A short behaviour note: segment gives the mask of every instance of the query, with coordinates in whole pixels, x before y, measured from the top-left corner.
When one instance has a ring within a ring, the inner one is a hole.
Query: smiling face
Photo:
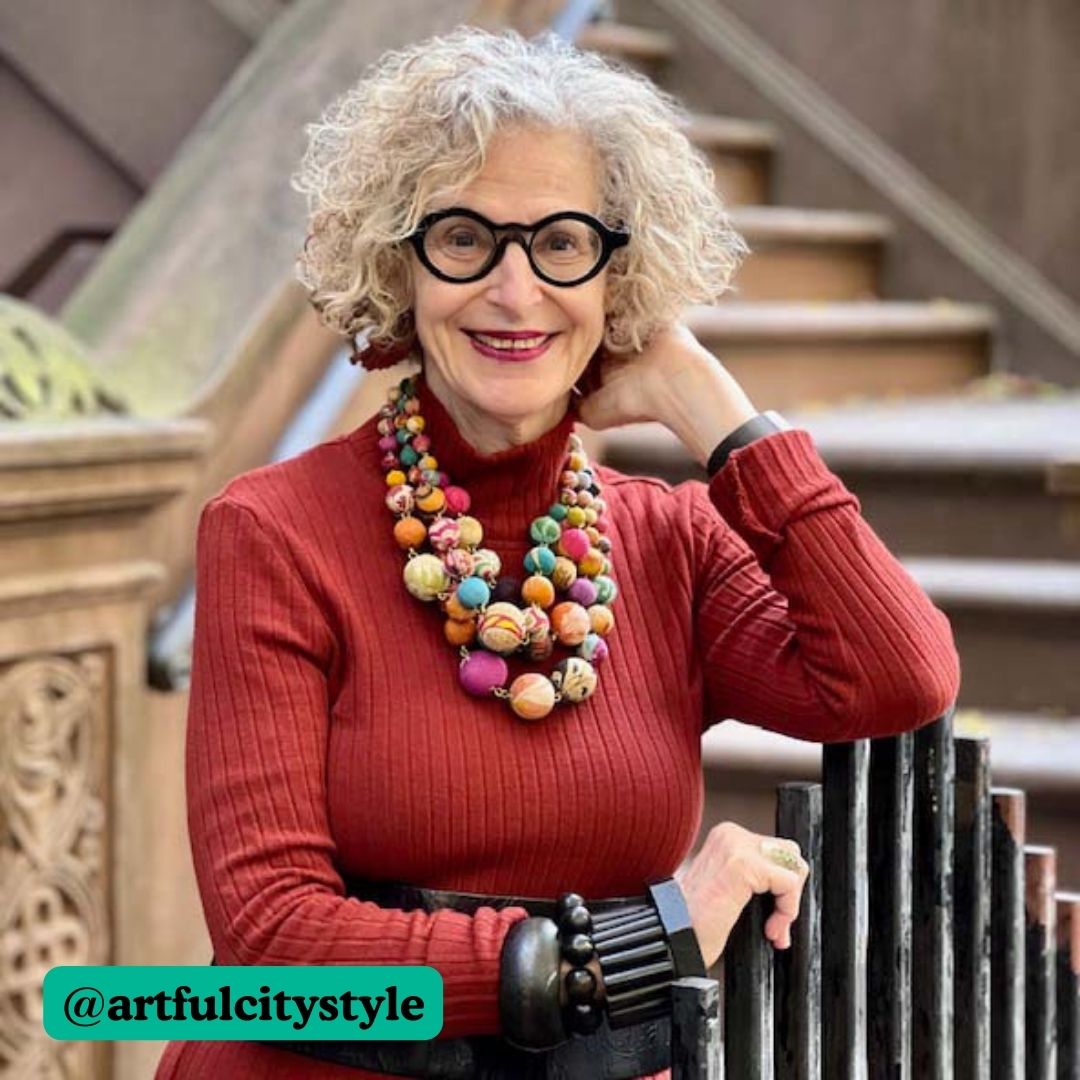
[[[555,425],[565,413],[571,390],[603,338],[606,269],[579,286],[552,286],[535,276],[522,245],[510,242],[498,264],[481,280],[465,284],[442,281],[426,270],[412,252],[414,318],[429,386],[454,418],[466,439],[485,452],[536,438]],[[516,222],[530,224],[558,211],[573,210],[598,214],[599,184],[595,155],[582,137],[572,132],[514,130],[495,136],[489,145],[484,168],[468,185],[430,210],[452,206],[472,209],[495,223]]]

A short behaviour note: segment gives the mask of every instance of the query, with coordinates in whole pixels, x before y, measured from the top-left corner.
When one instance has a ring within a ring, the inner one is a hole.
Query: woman
[[[168,1047],[158,1077],[527,1076],[558,1066],[566,1076],[665,1075],[663,1013],[670,979],[712,965],[753,892],[776,894],[767,937],[786,948],[807,870],[793,844],[723,824],[681,872],[702,816],[701,731],[728,716],[817,742],[896,733],[933,720],[955,699],[959,670],[948,624],[861,519],[857,502],[823,464],[806,433],[763,420],[730,373],[676,321],[682,308],[723,293],[745,248],[729,226],[707,168],[680,132],[674,106],[646,81],[559,43],[464,29],[388,56],[316,124],[298,182],[313,210],[301,274],[328,325],[371,340],[360,360],[374,368],[411,353],[423,367],[361,428],[288,461],[239,476],[205,507],[198,538],[198,606],[188,740],[189,821],[197,876],[219,964],[433,964],[444,976],[444,1030],[425,1045],[190,1043]],[[712,477],[672,487],[590,464],[573,429],[575,414],[596,430],[648,419],[666,424]],[[632,909],[666,965],[637,1014],[611,988],[612,954],[598,930]]]

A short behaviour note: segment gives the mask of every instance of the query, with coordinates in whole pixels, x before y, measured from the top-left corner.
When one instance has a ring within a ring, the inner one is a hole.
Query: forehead
[[[488,145],[484,168],[473,180],[449,197],[440,200],[435,209],[453,205],[466,206],[496,221],[514,220],[533,221],[558,210],[578,210],[594,214],[599,210],[599,165],[594,150],[584,137],[575,132],[528,129],[515,129],[495,135]]]

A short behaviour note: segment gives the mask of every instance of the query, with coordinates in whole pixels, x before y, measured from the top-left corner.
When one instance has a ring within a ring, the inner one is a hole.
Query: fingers
[[[791,946],[791,925],[799,915],[802,891],[809,874],[809,865],[802,859],[800,848],[796,842],[783,838],[768,837],[761,841],[760,852],[768,867],[768,890],[775,898],[775,907],[765,924],[765,936],[776,948],[785,949]]]

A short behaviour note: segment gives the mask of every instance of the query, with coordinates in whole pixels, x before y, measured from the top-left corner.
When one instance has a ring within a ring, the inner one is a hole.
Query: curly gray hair
[[[309,235],[298,261],[298,273],[326,325],[350,337],[363,333],[382,345],[398,345],[410,335],[411,271],[407,239],[434,199],[461,190],[481,171],[491,136],[508,128],[537,126],[579,132],[592,145],[601,167],[600,217],[629,227],[633,241],[611,260],[605,295],[605,346],[615,352],[642,348],[654,330],[674,319],[687,304],[712,301],[725,291],[748,246],[730,225],[707,162],[681,130],[686,117],[677,102],[645,78],[578,49],[550,33],[528,41],[514,31],[495,33],[465,27],[385,55],[308,130],[309,145],[291,183],[308,198]]]

